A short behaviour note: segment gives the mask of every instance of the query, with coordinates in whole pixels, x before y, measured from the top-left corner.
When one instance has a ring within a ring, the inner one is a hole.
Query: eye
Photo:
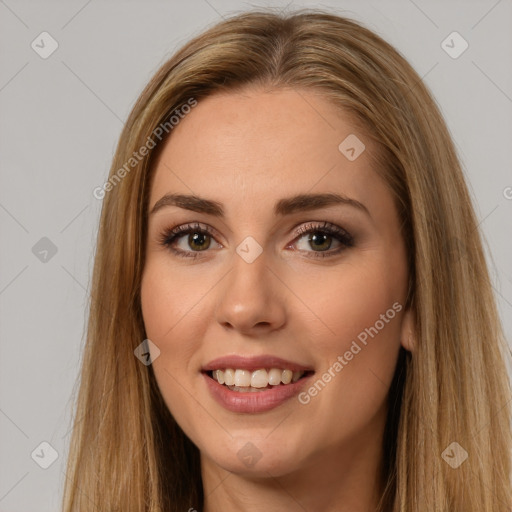
[[[354,246],[354,240],[351,234],[342,228],[327,222],[319,224],[310,223],[299,228],[297,232],[300,236],[298,241],[307,237],[305,245],[314,248],[314,250],[305,252],[313,252],[312,256],[322,258],[336,255],[347,248]],[[338,249],[330,250],[333,238],[340,244]],[[302,252],[304,249],[299,248]]]
[[[197,222],[195,225],[189,224],[180,226],[164,232],[161,237],[160,243],[166,247],[172,252],[178,256],[183,257],[190,257],[195,258],[199,256],[199,252],[205,251],[210,247],[213,234],[212,229],[208,227],[202,228]],[[174,246],[179,239],[184,238],[186,234],[188,236],[185,241],[185,245],[187,245],[194,250],[192,251],[181,248],[176,249]]]
[[[327,222],[322,223],[311,223],[302,226],[295,231],[299,238],[291,245],[296,245],[303,239],[307,238],[305,245],[313,248],[313,252],[299,247],[298,251],[312,253],[312,257],[327,257],[336,255],[345,249],[354,245],[353,237],[345,229]],[[161,245],[165,246],[174,254],[180,257],[198,258],[201,252],[207,251],[210,247],[214,232],[209,226],[201,227],[199,223],[182,225],[164,232],[160,238]],[[339,244],[338,248],[330,250],[333,239]],[[176,247],[182,238],[182,247]]]

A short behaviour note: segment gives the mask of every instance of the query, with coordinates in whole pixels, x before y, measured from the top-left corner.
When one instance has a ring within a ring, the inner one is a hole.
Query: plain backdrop
[[[104,183],[123,123],[141,90],[160,65],[185,41],[235,11],[270,6],[291,10],[302,7],[321,7],[360,20],[400,50],[423,78],[437,100],[456,143],[487,244],[493,284],[507,338],[512,336],[512,168],[512,0],[436,1],[332,1],[319,4],[311,2],[209,0],[165,1],[137,1],[79,0],[57,2],[0,0],[0,223],[2,240],[0,260],[0,512],[59,511],[69,439],[73,388],[78,376],[86,317],[86,308],[101,201],[94,198],[92,189]],[[450,56],[441,43],[455,31],[459,33]],[[466,41],[469,46],[459,57],[452,56]],[[42,55],[58,45],[57,49],[44,59]],[[40,466],[53,462],[46,470]]]

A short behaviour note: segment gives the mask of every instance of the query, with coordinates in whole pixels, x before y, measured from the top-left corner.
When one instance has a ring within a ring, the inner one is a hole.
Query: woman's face
[[[407,284],[406,252],[391,193],[371,166],[369,155],[374,148],[369,140],[326,100],[310,91],[276,90],[271,92],[254,89],[207,97],[175,126],[157,161],[150,194],[147,251],[141,291],[142,308],[147,337],[161,350],[152,367],[165,402],[180,426],[201,451],[203,463],[238,473],[285,475],[301,468],[338,462],[347,471],[354,462],[379,456],[386,413],[386,400],[401,343],[406,347],[410,312],[405,312]]]

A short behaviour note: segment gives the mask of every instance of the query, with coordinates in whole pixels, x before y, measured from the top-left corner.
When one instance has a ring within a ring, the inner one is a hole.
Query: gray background
[[[511,240],[512,192],[511,151],[512,133],[512,1],[334,1],[317,4],[310,2],[237,2],[233,0],[147,1],[66,1],[56,2],[0,0],[0,146],[1,156],[0,221],[2,244],[0,259],[0,512],[59,511],[69,437],[73,385],[77,379],[84,333],[86,300],[101,202],[93,197],[92,190],[104,183],[122,125],[140,91],[160,65],[184,42],[233,11],[259,6],[326,7],[360,20],[389,41],[406,56],[433,92],[445,116],[463,162],[482,231],[488,243],[488,255],[495,292],[508,341],[512,339],[512,244]],[[455,30],[469,43],[469,48],[455,60],[441,48],[441,42]],[[44,30],[50,33],[60,46],[45,60],[30,46]],[[41,442],[49,442],[59,456],[47,470],[39,466],[51,462],[52,450]],[[48,247],[47,236],[58,252],[37,253]]]

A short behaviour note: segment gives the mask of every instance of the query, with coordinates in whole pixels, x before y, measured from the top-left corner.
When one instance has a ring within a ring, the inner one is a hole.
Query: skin
[[[409,350],[412,313],[402,308],[307,405],[301,404],[296,397],[267,412],[252,414],[233,413],[221,407],[210,394],[199,369],[214,358],[230,354],[253,355],[269,354],[313,367],[316,381],[346,352],[364,329],[374,325],[394,303],[405,304],[407,285],[406,253],[391,192],[371,166],[372,143],[350,120],[316,92],[285,89],[272,90],[250,87],[241,92],[214,95],[202,100],[173,130],[157,160],[150,193],[149,210],[167,193],[193,194],[222,203],[225,213],[224,219],[168,205],[149,216],[145,266],[142,279],[141,300],[147,336],[161,351],[152,366],[164,400],[180,426],[200,450],[206,511],[274,511],[287,510],[373,512],[383,489],[380,474],[383,433],[387,410],[386,399],[401,344]],[[301,193],[339,193],[365,204],[369,215],[349,205],[337,205],[275,217],[273,210],[275,201]],[[200,256],[195,259],[176,256],[160,240],[162,233],[179,225],[198,222],[215,230],[215,236],[191,245],[187,233],[174,242],[174,247]],[[354,245],[334,254],[342,244],[333,237],[319,248],[308,242],[308,234],[296,235],[296,228],[314,222],[318,226],[327,221],[345,229],[354,237]],[[366,149],[355,161],[349,161],[337,147],[352,132],[365,143]],[[236,253],[236,248],[248,235],[254,238],[264,251],[250,264]],[[262,457],[250,468],[236,454],[250,441]],[[334,255],[324,258],[313,257],[322,250]]]

